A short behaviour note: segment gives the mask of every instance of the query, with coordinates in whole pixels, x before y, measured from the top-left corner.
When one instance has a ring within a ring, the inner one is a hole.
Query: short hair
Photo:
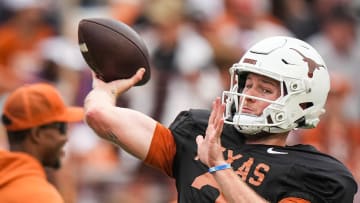
[[[27,130],[15,131],[7,131],[7,133],[8,141],[10,145],[19,144],[23,142],[29,134],[31,129],[25,129]]]

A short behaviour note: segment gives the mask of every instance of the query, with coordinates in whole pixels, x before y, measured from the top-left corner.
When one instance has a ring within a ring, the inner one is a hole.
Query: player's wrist
[[[218,171],[229,169],[231,169],[231,164],[227,163],[223,163],[223,164],[218,165],[211,167],[210,167],[208,171],[211,173],[214,173]]]
[[[220,158],[219,160],[213,160],[208,162],[208,167],[212,167],[220,165],[227,164],[227,163],[224,159]]]
[[[116,94],[112,94],[110,90],[99,88],[95,88],[89,93],[89,97],[96,101],[97,102],[106,103],[110,103],[114,105],[115,105],[116,100],[117,98]]]

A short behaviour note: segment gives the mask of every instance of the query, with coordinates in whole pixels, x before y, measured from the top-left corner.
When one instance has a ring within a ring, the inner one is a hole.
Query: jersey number
[[[237,174],[241,177],[243,181],[253,185],[256,186],[260,186],[263,181],[267,172],[270,170],[270,166],[266,165],[268,164],[261,163],[257,164],[254,170],[253,174],[249,174],[251,168],[253,167],[254,163],[254,158],[251,157],[240,166],[235,172]]]

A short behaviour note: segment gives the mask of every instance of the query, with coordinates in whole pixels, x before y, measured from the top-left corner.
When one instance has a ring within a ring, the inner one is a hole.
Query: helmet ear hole
[[[295,121],[294,123],[297,123],[297,127],[302,127],[306,125],[306,121],[305,123],[306,120],[304,116],[302,116],[302,117]]]

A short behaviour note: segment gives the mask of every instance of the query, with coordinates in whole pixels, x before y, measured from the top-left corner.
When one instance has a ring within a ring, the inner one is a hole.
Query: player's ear
[[[41,143],[41,139],[42,137],[41,133],[42,133],[40,128],[39,127],[35,127],[33,128],[29,131],[29,133],[28,138],[31,142],[36,144]]]

